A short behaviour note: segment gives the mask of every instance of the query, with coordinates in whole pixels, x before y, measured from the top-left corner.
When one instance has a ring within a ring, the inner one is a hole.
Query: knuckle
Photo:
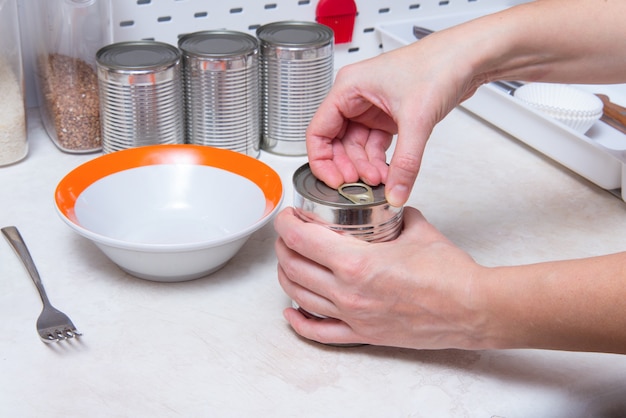
[[[296,231],[292,229],[285,231],[281,236],[281,238],[283,242],[288,249],[292,249],[298,246],[298,245],[302,240],[302,238],[297,231]]]
[[[332,297],[337,307],[344,312],[350,312],[358,317],[361,312],[367,311],[369,302],[367,297],[363,296],[359,289],[370,280],[370,269],[367,256],[363,255],[356,255],[343,263],[341,269],[337,274],[341,276],[341,280],[348,284],[348,287],[353,290],[347,292],[343,291],[335,293]]]
[[[337,72],[337,79],[343,79],[345,76],[349,79],[352,72],[353,66],[354,65],[348,65],[341,67]]]
[[[342,260],[341,265],[338,270],[338,274],[348,283],[354,283],[359,281],[364,278],[368,271],[368,258],[364,254],[354,252],[351,257]]]
[[[420,158],[417,154],[405,153],[393,156],[392,163],[393,167],[397,170],[411,174],[419,167],[420,163]]]
[[[347,312],[351,312],[353,316],[358,317],[361,312],[367,311],[367,300],[359,294],[355,293],[351,293],[347,294],[344,294],[338,297],[336,304],[342,311]]]

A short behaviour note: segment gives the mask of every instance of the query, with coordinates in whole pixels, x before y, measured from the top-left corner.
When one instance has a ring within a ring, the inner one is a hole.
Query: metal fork
[[[48,298],[40,277],[29,251],[22,237],[17,228],[13,226],[1,228],[2,232],[21,260],[37,288],[43,303],[43,309],[36,323],[37,330],[42,341],[46,343],[51,343],[83,335],[78,332],[69,317],[52,306]]]

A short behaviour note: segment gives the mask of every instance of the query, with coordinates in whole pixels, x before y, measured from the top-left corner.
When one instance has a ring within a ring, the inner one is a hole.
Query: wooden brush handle
[[[625,134],[626,134],[626,107],[623,107],[610,101],[609,97],[605,95],[601,94],[596,94],[602,101],[604,105],[603,111],[603,115],[601,120],[618,130]]]

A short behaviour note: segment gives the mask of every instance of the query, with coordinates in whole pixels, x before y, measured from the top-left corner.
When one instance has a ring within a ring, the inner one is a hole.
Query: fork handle
[[[48,304],[50,303],[40,277],[30,253],[18,229],[14,226],[10,226],[0,229],[5,237],[20,259],[28,272],[36,287],[44,304]]]

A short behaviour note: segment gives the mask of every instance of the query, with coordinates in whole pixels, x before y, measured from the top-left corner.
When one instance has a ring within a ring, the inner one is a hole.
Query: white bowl
[[[134,148],[100,156],[76,168],[62,179],[55,192],[56,208],[62,219],[77,233],[91,240],[117,265],[130,274],[144,279],[168,282],[190,280],[205,276],[221,268],[234,256],[253,233],[269,222],[279,208],[283,198],[283,188],[279,175],[265,164],[251,157],[232,151],[198,145],[154,145]]]
[[[514,93],[515,97],[531,107],[536,109],[570,127],[578,132],[585,133],[595,122],[601,118],[603,111],[603,102],[594,94],[567,84],[545,83],[528,83],[518,88]]]

